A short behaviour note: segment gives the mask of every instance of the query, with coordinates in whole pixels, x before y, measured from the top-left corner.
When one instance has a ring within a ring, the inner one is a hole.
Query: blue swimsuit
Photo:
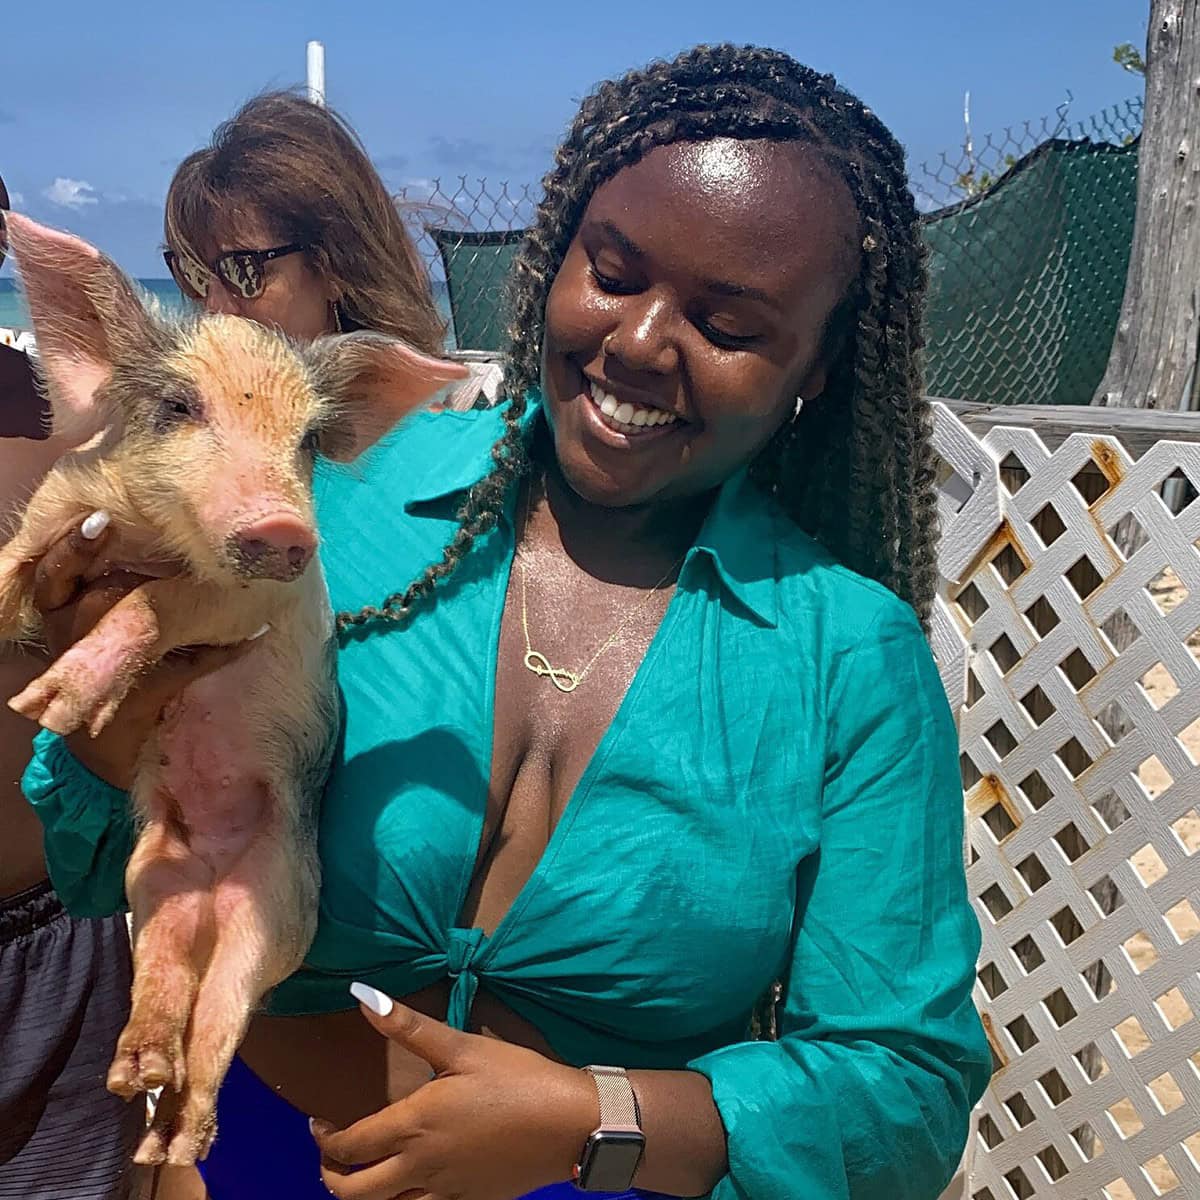
[[[308,1129],[308,1118],[261,1082],[239,1058],[235,1059],[217,1100],[219,1135],[206,1160],[199,1166],[211,1200],[243,1200],[250,1195],[259,1200],[329,1200],[330,1194],[321,1181],[319,1153]],[[603,1200],[654,1200],[658,1194],[637,1190],[619,1194],[581,1193],[570,1181],[537,1190],[520,1200],[582,1200],[585,1196]]]

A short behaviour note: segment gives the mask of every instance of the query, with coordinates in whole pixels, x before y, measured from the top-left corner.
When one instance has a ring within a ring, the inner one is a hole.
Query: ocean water
[[[0,327],[22,330],[32,328],[24,300],[13,277],[0,278]],[[137,281],[144,290],[156,298],[167,311],[176,311],[183,308],[186,302],[172,279],[141,279]]]
[[[22,296],[13,277],[0,278],[0,327],[21,330],[32,328],[29,315]],[[138,279],[138,284],[168,311],[176,311],[185,307],[187,302],[172,279]],[[433,285],[436,302],[444,318],[449,322],[450,316],[449,300],[444,282],[435,281]]]

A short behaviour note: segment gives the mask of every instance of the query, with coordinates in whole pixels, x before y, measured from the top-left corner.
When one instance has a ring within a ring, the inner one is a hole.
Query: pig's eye
[[[182,390],[172,390],[160,396],[158,408],[158,426],[165,427],[185,421],[199,420],[201,416],[201,408],[199,397]]]
[[[301,450],[309,454],[316,454],[319,448],[319,432],[316,430],[308,430],[302,438],[300,445]]]

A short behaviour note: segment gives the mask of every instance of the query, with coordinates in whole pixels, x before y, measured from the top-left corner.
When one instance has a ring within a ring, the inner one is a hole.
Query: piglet
[[[53,732],[102,731],[140,676],[176,647],[256,641],[223,668],[193,683],[169,706],[139,758],[131,794],[140,833],[124,880],[133,918],[135,972],[131,1014],[108,1074],[108,1088],[127,1098],[163,1085],[163,1097],[135,1159],[188,1165],[205,1155],[215,1133],[215,1096],[255,1008],[268,990],[298,968],[314,934],[318,884],[314,811],[331,756],[336,724],[333,619],[315,551],[312,483],[316,456],[350,462],[464,368],[417,353],[393,338],[362,332],[299,346],[242,318],[204,314],[172,323],[146,309],[116,265],[83,241],[10,214],[8,238],[25,285],[55,431],[85,445],[59,460],[29,501],[15,535],[0,550],[0,639],[19,640],[39,633],[32,595],[36,562],[59,536],[97,509],[110,513],[117,541],[150,561],[178,561],[183,573],[144,582],[9,704]]]

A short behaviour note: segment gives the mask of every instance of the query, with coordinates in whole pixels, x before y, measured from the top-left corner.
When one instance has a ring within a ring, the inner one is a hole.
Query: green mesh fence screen
[[[930,251],[926,365],[927,390],[933,395],[1004,404],[1088,404],[1102,377],[1119,315],[1130,253],[1136,198],[1137,146],[1054,139],[1023,158],[989,190],[926,218],[922,228]]]
[[[1104,372],[1123,294],[1134,220],[1141,100],[1132,100],[1071,126],[1065,112],[994,135],[909,171],[929,248],[930,290],[927,312],[926,384],[930,394],[995,403],[1088,404]],[[460,349],[501,351],[505,337],[504,290],[507,274],[538,199],[536,187],[462,180],[446,189],[440,182],[396,197],[452,318],[452,342]]]
[[[513,259],[523,237],[522,230],[506,230],[475,232],[433,227],[429,231],[438,250],[445,279],[455,342],[459,348],[486,351],[501,351],[504,347],[503,303],[506,283]]]

